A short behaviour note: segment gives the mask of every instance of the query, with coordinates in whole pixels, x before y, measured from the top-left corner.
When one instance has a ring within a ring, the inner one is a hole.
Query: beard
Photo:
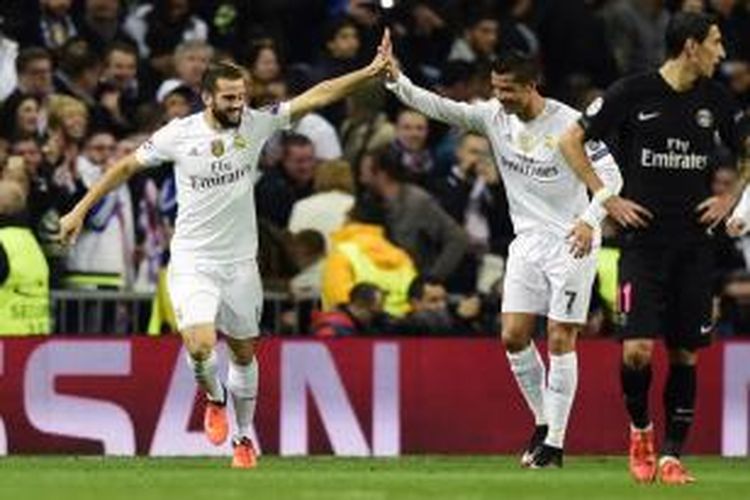
[[[211,108],[211,112],[218,123],[224,128],[232,128],[237,127],[240,123],[241,118],[233,118],[226,112],[220,110],[216,108]]]

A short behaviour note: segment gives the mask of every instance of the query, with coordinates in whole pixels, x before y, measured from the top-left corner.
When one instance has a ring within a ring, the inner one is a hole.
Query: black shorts
[[[663,337],[668,348],[694,350],[710,345],[713,332],[712,309],[712,281],[714,262],[713,246],[707,245],[698,245],[690,248],[647,247],[623,248],[619,261],[618,318],[618,332],[621,340]]]

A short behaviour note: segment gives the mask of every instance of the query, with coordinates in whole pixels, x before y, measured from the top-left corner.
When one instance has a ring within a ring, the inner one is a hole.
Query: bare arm
[[[324,81],[316,85],[304,93],[294,98],[290,102],[290,108],[292,120],[295,120],[310,112],[333,103],[345,97],[355,90],[362,84],[379,75],[381,70],[379,59],[368,65],[368,66],[334,79]]]
[[[345,97],[355,90],[362,84],[378,76],[385,70],[386,60],[382,53],[382,49],[389,41],[390,35],[386,28],[381,43],[381,48],[373,60],[368,66],[336,78],[323,81],[290,101],[291,120],[295,120],[312,111],[329,105]]]
[[[60,237],[64,243],[74,243],[80,231],[86,216],[93,206],[97,204],[104,196],[121,185],[142,168],[134,154],[130,154],[117,161],[88,191],[72,210],[60,220]]]
[[[578,123],[574,123],[560,138],[559,143],[559,148],[567,163],[577,176],[587,187],[592,193],[596,193],[605,187],[604,183],[596,172],[585,150],[585,133],[582,127]]]

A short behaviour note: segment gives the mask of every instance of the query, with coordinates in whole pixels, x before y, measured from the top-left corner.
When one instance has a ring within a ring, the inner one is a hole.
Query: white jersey
[[[290,124],[290,107],[285,103],[266,110],[245,109],[239,127],[217,131],[209,126],[202,112],[172,121],[154,133],[152,137],[136,150],[137,161],[146,166],[154,166],[167,162],[174,162],[178,209],[175,232],[171,245],[172,262],[187,265],[199,263],[227,264],[255,258],[257,251],[257,229],[254,196],[254,186],[258,160],[264,143],[275,132]]]
[[[386,85],[404,103],[435,119],[485,135],[490,141],[495,161],[506,188],[510,215],[516,235],[534,230],[565,237],[576,219],[581,216],[589,204],[586,188],[567,164],[557,145],[558,137],[579,119],[580,113],[564,104],[548,98],[542,114],[525,123],[515,115],[505,112],[498,99],[472,104],[453,101],[418,87],[402,74],[398,79]],[[603,182],[616,193],[622,180],[616,163],[603,143],[587,143],[587,152]],[[602,219],[604,214],[602,209],[597,215]]]

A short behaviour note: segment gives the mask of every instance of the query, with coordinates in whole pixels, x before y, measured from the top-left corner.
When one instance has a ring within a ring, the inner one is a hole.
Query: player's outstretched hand
[[[727,222],[726,229],[727,234],[731,237],[739,237],[745,234],[749,230],[747,223],[743,219],[738,217],[734,217]]]
[[[386,60],[385,73],[387,80],[394,81],[398,78],[399,72],[399,68],[398,63],[393,53],[393,47],[389,28],[386,28],[378,50],[379,54],[383,56]]]
[[[696,207],[696,212],[700,213],[699,223],[709,226],[708,230],[711,231],[722,221],[728,217],[736,201],[735,197],[730,194],[713,196],[705,200]]]
[[[578,219],[568,235],[568,239],[571,244],[571,252],[575,258],[583,258],[591,252],[594,234],[594,229],[587,223]]]
[[[66,245],[71,245],[75,243],[83,225],[83,218],[74,210],[63,216],[60,220],[60,229],[59,238],[61,242]]]
[[[653,215],[649,210],[634,201],[618,196],[612,196],[602,204],[610,217],[623,227],[647,227]]]

